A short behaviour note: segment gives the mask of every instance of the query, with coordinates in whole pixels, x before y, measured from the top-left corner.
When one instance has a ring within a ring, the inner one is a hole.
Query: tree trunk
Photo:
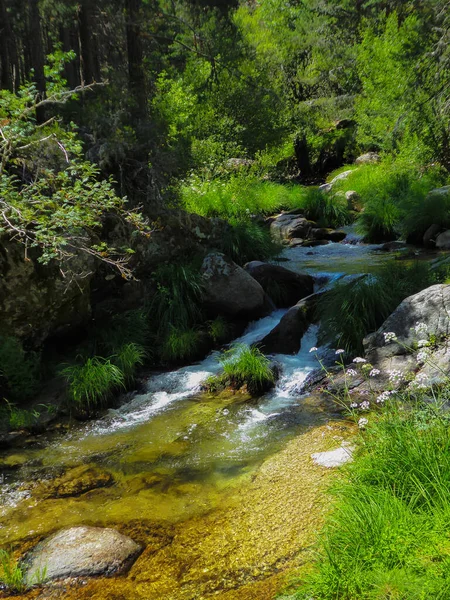
[[[95,18],[93,8],[94,8],[92,0],[83,0],[80,8],[78,20],[79,20],[79,29],[82,75],[82,83],[87,84],[100,80],[100,69],[99,64],[97,42],[94,29]]]
[[[135,117],[139,120],[145,119],[147,112],[147,102],[146,83],[143,62],[144,56],[140,24],[141,0],[125,0],[127,22],[126,23],[127,49],[128,55],[128,66],[129,86],[134,102],[134,109]]]
[[[17,56],[16,42],[13,34],[11,28],[5,0],[0,0],[0,89],[7,89],[12,91],[18,87],[19,83],[19,68]]]
[[[44,72],[44,56],[42,40],[41,23],[38,4],[38,0],[29,0],[29,42],[31,66],[34,72],[34,79],[38,91],[42,97],[45,95],[46,84]],[[36,115],[38,122],[42,122],[45,118],[43,109],[38,109]]]

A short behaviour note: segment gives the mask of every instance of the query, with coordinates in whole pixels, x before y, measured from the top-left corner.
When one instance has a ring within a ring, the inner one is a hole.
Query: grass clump
[[[90,410],[104,403],[114,391],[125,387],[125,375],[117,365],[113,364],[112,360],[100,357],[88,358],[80,364],[70,365],[64,368],[61,372],[68,382],[70,399],[80,408]]]
[[[10,591],[14,593],[21,593],[25,591],[27,587],[24,581],[24,573],[17,560],[14,559],[10,553],[3,549],[0,549],[0,583],[6,587]]]
[[[124,378],[125,382],[129,384],[133,382],[135,373],[138,367],[143,366],[146,355],[146,352],[144,348],[138,344],[131,342],[123,345],[112,359],[122,373]]]
[[[223,236],[219,250],[228,256],[239,265],[243,265],[248,262],[255,260],[266,260],[275,258],[281,251],[281,246],[273,240],[268,229],[258,224],[247,219],[240,221],[234,219],[230,221],[230,226]]]
[[[207,382],[210,389],[215,390],[223,387],[230,386],[235,389],[239,389],[246,385],[248,390],[251,395],[259,395],[271,388],[274,384],[276,379],[276,375],[274,370],[271,366],[270,361],[257,347],[250,347],[244,344],[234,346],[230,349],[224,352],[219,359],[223,369],[223,373],[217,377],[213,377]]]
[[[409,266],[392,261],[388,263],[375,275],[366,275],[348,283],[344,282],[338,283],[320,299],[318,306],[318,318],[320,322],[322,340],[332,343],[336,347],[345,349],[349,353],[359,353],[363,351],[362,341],[367,334],[376,331],[403,299],[428,287],[437,282],[437,275],[431,271],[429,265],[417,261]]]
[[[201,345],[203,336],[201,331],[195,328],[180,329],[172,327],[168,334],[165,338],[162,347],[162,357],[168,361],[182,361],[191,359],[197,356]]]
[[[349,224],[352,220],[350,213],[348,209],[347,201],[344,195],[329,193],[324,193],[316,188],[310,188],[302,205],[304,211],[304,215],[309,219],[317,222],[320,227],[328,227],[335,228],[344,225]]]
[[[444,600],[450,597],[450,582],[448,576],[450,565],[450,540],[448,530],[450,511],[450,418],[447,412],[442,410],[440,400],[430,403],[401,404],[394,402],[377,415],[371,415],[365,432],[361,435],[354,463],[348,467],[342,480],[333,490],[335,502],[321,541],[321,550],[315,572],[302,590],[298,591],[292,598],[310,598],[354,600],[427,600],[431,598]]]
[[[230,324],[222,317],[220,316],[213,320],[208,323],[208,334],[215,344],[225,341],[229,337],[230,333]]]

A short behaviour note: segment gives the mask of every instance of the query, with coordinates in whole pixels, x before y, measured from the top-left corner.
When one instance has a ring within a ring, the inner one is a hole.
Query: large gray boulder
[[[450,248],[450,230],[447,230],[437,236],[436,239],[435,245],[437,249],[442,250],[449,250]]]
[[[233,317],[256,318],[267,316],[274,308],[261,285],[248,273],[223,254],[219,253],[210,253],[205,258],[201,268],[201,272],[204,285],[204,305],[210,312],[226,314]]]
[[[355,161],[356,164],[360,165],[365,164],[378,163],[381,159],[380,155],[374,152],[368,152],[358,157]]]
[[[266,354],[296,354],[300,350],[302,338],[314,320],[314,315],[318,300],[323,293],[321,292],[307,297],[298,302],[295,306],[291,307],[273,330],[257,344]]]
[[[426,248],[434,248],[436,244],[436,240],[438,236],[438,234],[442,231],[442,227],[438,224],[432,224],[423,235],[423,243]]]
[[[305,218],[304,217],[292,214],[282,214],[273,220],[270,225],[271,236],[278,241],[284,241],[296,238],[308,239],[311,228],[316,227],[316,223]]]
[[[300,300],[312,294],[314,287],[314,279],[311,275],[297,273],[278,265],[257,261],[253,261],[246,264],[244,268],[263,288],[268,294],[274,302],[276,306],[283,307],[290,307]]]
[[[36,577],[45,581],[70,577],[81,577],[101,575],[111,575],[124,570],[128,568],[141,552],[142,548],[130,538],[110,528],[79,526],[61,530],[39,543],[29,554],[24,561],[25,573],[25,581],[30,585],[36,582]]]

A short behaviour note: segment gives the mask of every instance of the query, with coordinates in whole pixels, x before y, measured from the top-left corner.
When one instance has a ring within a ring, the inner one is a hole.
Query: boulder
[[[380,155],[374,152],[368,152],[358,157],[355,162],[358,165],[376,163],[380,161],[381,160]]]
[[[273,238],[279,241],[289,240],[295,238],[308,238],[311,228],[317,225],[312,221],[310,221],[304,217],[292,214],[282,214],[275,219],[270,225],[271,234]]]
[[[69,470],[62,476],[54,480],[44,484],[43,497],[48,498],[75,497],[92,490],[109,486],[114,483],[114,479],[110,473],[88,465],[83,465]]]
[[[354,170],[350,169],[341,173],[336,176],[331,180],[330,185],[332,186],[336,183],[343,180],[347,179],[348,177],[353,171]]]
[[[209,311],[216,314],[224,314],[232,317],[259,318],[268,315],[273,309],[273,305],[268,298],[261,285],[248,273],[223,254],[219,253],[210,253],[205,258],[201,268],[201,272],[204,285],[204,304]]]
[[[436,237],[436,240],[435,245],[437,249],[442,250],[450,250],[450,230],[446,230],[446,231],[440,234]]]
[[[35,583],[37,577],[46,581],[71,577],[87,577],[101,575],[106,576],[121,572],[128,568],[138,556],[142,548],[130,538],[110,528],[80,526],[61,530],[39,543],[26,557],[24,562],[25,574],[25,580],[29,586]]]
[[[272,299],[277,307],[288,307],[313,293],[314,283],[313,277],[307,274],[299,274],[280,266],[257,261],[253,261],[246,264],[244,268],[256,281],[258,281],[265,291]]]
[[[310,237],[315,240],[326,240],[334,242],[341,242],[346,238],[347,234],[343,231],[339,231],[327,228],[312,228],[310,232]]]
[[[395,252],[406,248],[407,244],[405,242],[397,241],[390,241],[392,242],[387,242],[383,244],[380,248],[380,251],[387,252]]]
[[[347,205],[348,209],[352,211],[361,212],[363,208],[360,195],[356,191],[350,190],[345,193],[345,197],[347,201]]]
[[[442,228],[439,224],[432,224],[427,230],[423,236],[423,245],[427,248],[434,248],[436,245],[436,239],[439,233],[441,232]]]
[[[336,468],[353,461],[353,457],[354,447],[344,442],[338,449],[315,453],[310,456],[316,465],[328,468]]]
[[[319,186],[319,191],[321,191],[323,193],[327,193],[331,192],[332,188],[332,186],[330,183],[326,183]]]
[[[397,356],[403,356],[409,353],[407,348],[411,348],[417,338],[414,329],[417,323],[424,323],[428,329],[428,333],[434,336],[438,341],[447,338],[450,333],[450,285],[441,284],[432,286],[404,300],[399,306],[388,318],[377,332],[366,337],[364,341],[364,347],[368,359],[372,364],[377,365],[382,361]],[[398,341],[385,344],[384,333],[395,332]]]
[[[429,194],[430,195],[436,195],[434,194],[442,195],[446,195],[450,194],[450,185],[449,185],[438,188],[436,188],[430,191]]]
[[[314,315],[317,301],[324,292],[320,292],[303,299],[294,306],[290,308],[273,330],[257,344],[266,354],[297,354],[301,347],[301,341],[308,328],[314,320]]]

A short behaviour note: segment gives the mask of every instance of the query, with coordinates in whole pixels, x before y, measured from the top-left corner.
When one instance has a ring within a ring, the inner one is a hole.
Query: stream
[[[0,455],[3,482],[0,486],[0,547],[24,546],[60,528],[81,524],[116,527],[142,542],[147,548],[127,576],[108,580],[107,587],[96,580],[83,589],[50,598],[136,598],[173,600],[215,597],[229,599],[237,589],[240,600],[272,598],[278,584],[262,589],[261,581],[272,581],[291,561],[300,538],[289,534],[315,515],[315,499],[308,495],[323,486],[321,471],[314,471],[315,480],[302,491],[289,490],[283,476],[306,486],[310,452],[322,445],[329,434],[332,440],[344,438],[348,433],[333,410],[298,392],[306,378],[319,365],[309,349],[317,343],[317,326],[311,326],[303,339],[301,349],[296,356],[278,355],[273,357],[283,370],[275,389],[256,401],[243,394],[207,394],[201,391],[201,382],[221,369],[214,351],[200,363],[169,372],[154,375],[147,380],[145,392],[128,395],[126,403],[95,421],[77,426],[64,434],[38,437],[27,446]],[[308,272],[324,280],[376,270],[390,256],[375,252],[379,247],[359,244],[350,231],[350,242],[317,247],[284,249],[281,265],[299,272]],[[78,496],[56,497],[48,492],[54,478],[86,464],[113,477],[113,485],[96,488]],[[286,312],[279,309],[267,317],[251,324],[237,342],[250,344],[266,336]],[[284,517],[279,511],[291,492],[294,503],[309,502],[308,514],[302,521],[291,505]],[[316,536],[316,526],[312,523],[310,529]],[[299,492],[303,500],[295,499]]]

